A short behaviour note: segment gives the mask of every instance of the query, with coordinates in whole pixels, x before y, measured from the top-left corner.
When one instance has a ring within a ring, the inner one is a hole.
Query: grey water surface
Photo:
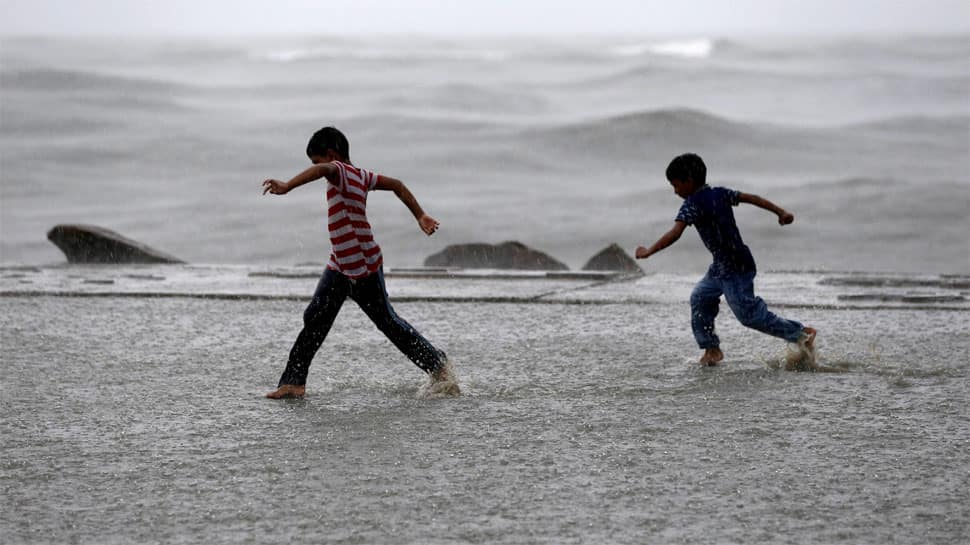
[[[112,277],[108,267],[5,271],[0,308],[0,339],[3,349],[0,436],[0,533],[5,543],[876,543],[965,543],[970,530],[968,381],[969,317],[964,279],[941,278],[936,286],[912,288],[918,278],[765,273],[762,292],[778,313],[819,328],[819,361],[843,373],[794,373],[777,369],[785,343],[743,328],[727,313],[717,320],[727,360],[717,369],[697,366],[685,295],[694,279],[659,275],[607,283],[566,281],[557,291],[549,280],[419,279],[390,276],[387,284],[399,312],[453,358],[464,393],[458,398],[428,398],[418,395],[425,378],[349,303],[314,362],[304,400],[270,401],[261,396],[275,386],[300,319],[309,278],[220,273],[223,280],[200,289],[208,268],[154,266]],[[901,292],[952,295],[941,302],[885,302]],[[519,283],[518,297],[489,303],[489,292],[510,291],[500,282]],[[435,300],[461,285],[468,297]],[[845,292],[873,297],[837,301]],[[154,293],[129,291],[126,282],[149,289]],[[87,277],[115,282],[83,283]]]

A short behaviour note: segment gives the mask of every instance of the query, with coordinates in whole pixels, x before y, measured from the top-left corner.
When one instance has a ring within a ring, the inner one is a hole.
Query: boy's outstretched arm
[[[268,192],[272,194],[282,195],[297,187],[324,177],[336,184],[339,178],[339,173],[337,167],[330,163],[320,163],[313,165],[291,179],[287,182],[283,182],[275,179],[267,179],[262,183],[264,196]]]
[[[659,238],[649,249],[642,246],[636,247],[635,256],[638,259],[645,259],[658,252],[668,247],[678,240],[686,228],[687,224],[682,221],[675,221],[673,227],[666,233]]]
[[[772,212],[776,214],[780,225],[786,225],[791,224],[794,220],[793,214],[778,206],[772,202],[757,195],[744,193],[740,193],[739,201],[757,206],[761,208]]]
[[[414,216],[423,232],[430,236],[438,229],[439,223],[433,218],[425,213],[416,199],[403,182],[397,179],[382,175],[379,175],[375,189],[393,191],[398,198],[404,203]]]

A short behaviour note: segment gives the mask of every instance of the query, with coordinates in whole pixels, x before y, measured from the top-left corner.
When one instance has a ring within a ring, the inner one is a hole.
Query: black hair
[[[674,158],[670,163],[666,170],[666,176],[669,181],[677,180],[684,182],[688,181],[701,185],[706,184],[706,175],[707,171],[706,166],[699,155],[692,153],[685,153]]]
[[[307,145],[306,153],[308,157],[316,155],[324,156],[328,150],[334,150],[341,160],[350,161],[349,148],[349,142],[343,133],[334,127],[324,127],[313,134]]]

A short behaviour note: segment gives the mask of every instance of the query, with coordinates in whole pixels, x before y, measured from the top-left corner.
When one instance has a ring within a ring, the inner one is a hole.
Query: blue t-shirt
[[[695,227],[703,242],[714,257],[710,272],[715,275],[756,272],[755,262],[749,249],[743,242],[733,214],[732,206],[739,205],[740,192],[726,188],[704,185],[685,200],[678,213],[676,220]]]

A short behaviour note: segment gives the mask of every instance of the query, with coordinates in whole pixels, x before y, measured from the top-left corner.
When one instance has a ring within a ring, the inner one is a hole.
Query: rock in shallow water
[[[64,252],[69,262],[76,263],[120,264],[125,263],[185,263],[182,260],[125,237],[113,231],[98,226],[77,224],[63,224],[53,227],[47,234],[47,238]]]
[[[582,269],[586,271],[618,271],[640,273],[644,273],[635,260],[629,255],[617,244],[613,243],[589,259]]]
[[[485,243],[474,243],[451,245],[440,252],[430,256],[423,262],[426,267],[445,267],[503,269],[536,270],[556,271],[569,269],[566,265],[544,253],[530,248],[518,241],[509,241],[494,245]]]

